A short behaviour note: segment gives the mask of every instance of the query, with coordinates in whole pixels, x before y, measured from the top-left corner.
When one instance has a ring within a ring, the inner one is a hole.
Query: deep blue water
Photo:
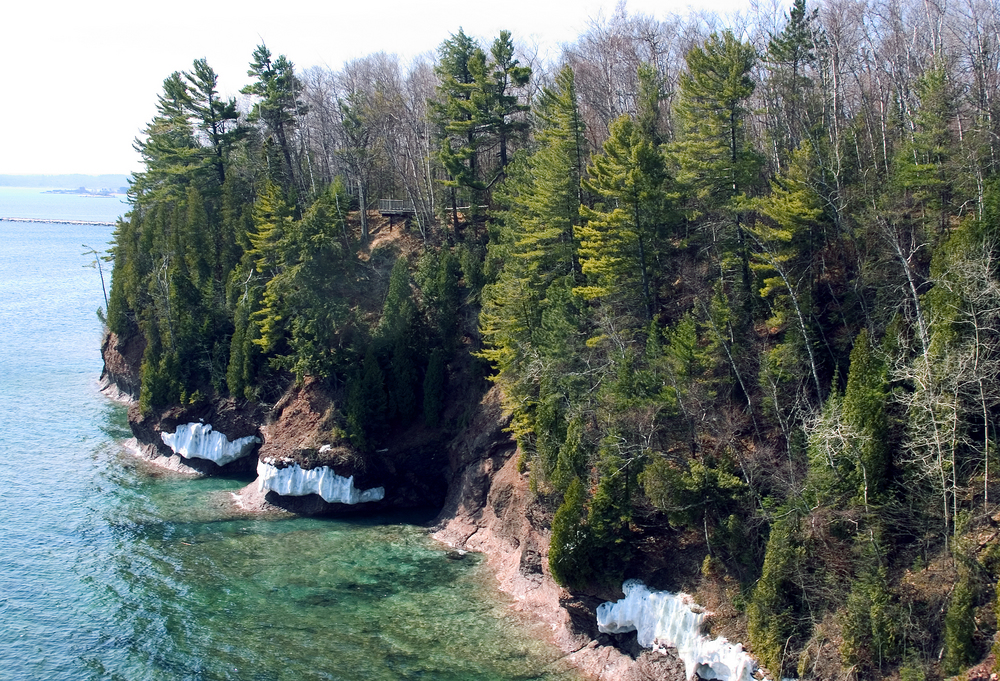
[[[420,528],[421,517],[395,516],[349,521],[305,519],[251,520],[230,516],[225,498],[248,480],[187,478],[149,471],[121,449],[120,440],[128,436],[124,410],[98,394],[101,326],[95,311],[104,304],[100,280],[83,245],[104,250],[113,228],[0,221],[0,672],[2,680],[287,679],[575,679],[562,665],[559,652],[544,642],[544,632],[512,611],[478,556],[455,561]],[[42,194],[37,190],[0,188],[0,216],[112,222],[126,207],[115,200]]]

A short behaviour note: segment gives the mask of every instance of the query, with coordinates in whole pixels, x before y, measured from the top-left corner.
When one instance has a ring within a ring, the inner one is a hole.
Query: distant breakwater
[[[73,225],[94,226],[115,226],[114,222],[88,221],[54,219],[30,218],[7,217],[0,217],[0,221],[27,223],[65,224]]]

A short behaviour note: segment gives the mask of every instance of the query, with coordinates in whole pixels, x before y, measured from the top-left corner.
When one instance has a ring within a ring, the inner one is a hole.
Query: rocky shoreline
[[[493,388],[483,399],[471,424],[452,444],[450,463],[452,477],[447,500],[432,529],[432,536],[453,548],[482,553],[497,577],[499,588],[514,599],[515,607],[551,627],[553,642],[566,653],[567,660],[591,678],[607,681],[685,680],[685,665],[674,656],[641,649],[626,642],[627,653],[615,645],[618,641],[598,632],[595,613],[599,603],[621,596],[615,593],[592,595],[574,594],[556,584],[548,570],[548,551],[551,519],[530,493],[528,474],[518,472],[518,452],[511,436],[506,432],[498,388]]]
[[[429,431],[408,432],[402,443],[363,457],[347,447],[324,446],[322,441],[330,431],[331,401],[316,385],[308,381],[293,387],[272,407],[252,406],[229,399],[192,407],[175,407],[153,415],[142,415],[136,402],[142,347],[138,342],[124,343],[110,333],[102,345],[105,367],[102,377],[102,393],[129,404],[129,423],[135,437],[125,446],[149,465],[187,475],[213,475],[249,472],[261,460],[281,466],[296,465],[306,469],[327,465],[340,476],[352,476],[359,488],[385,485],[385,500],[353,505],[326,502],[316,494],[286,497],[261,489],[256,479],[226,501],[237,515],[344,515],[398,508],[437,505],[441,510],[429,531],[435,539],[454,549],[482,553],[496,576],[499,588],[513,598],[516,608],[550,628],[552,640],[584,675],[602,681],[685,680],[685,665],[673,655],[643,650],[635,643],[635,635],[610,636],[598,633],[595,612],[601,602],[619,598],[621,593],[575,594],[557,585],[548,572],[549,514],[530,494],[528,475],[518,471],[516,445],[506,428],[498,387],[486,392],[465,428],[448,443]],[[160,433],[174,433],[180,424],[208,423],[231,439],[256,435],[262,442],[253,453],[222,466],[208,460],[179,456],[164,443]]]

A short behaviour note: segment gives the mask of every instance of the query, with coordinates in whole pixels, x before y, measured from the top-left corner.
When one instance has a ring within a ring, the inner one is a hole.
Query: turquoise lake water
[[[574,679],[558,651],[544,641],[544,630],[513,612],[478,555],[456,561],[420,527],[430,515],[385,516],[351,521],[305,519],[249,520],[227,514],[224,498],[247,483],[248,479],[193,479],[149,471],[121,449],[120,440],[129,436],[124,409],[98,394],[100,324],[95,312],[103,303],[100,280],[82,246],[104,249],[113,228],[0,221],[0,536],[0,679],[216,680]],[[116,200],[41,194],[39,190],[0,188],[0,216],[112,222],[126,207]]]

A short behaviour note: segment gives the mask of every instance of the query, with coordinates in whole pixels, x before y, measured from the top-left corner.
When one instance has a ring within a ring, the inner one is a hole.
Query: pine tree
[[[453,224],[457,233],[458,227],[457,202],[457,189],[462,188],[475,191],[485,187],[479,175],[478,153],[481,140],[478,129],[478,110],[473,98],[476,88],[475,75],[486,73],[486,54],[460,27],[459,32],[443,42],[439,49],[439,59],[435,71],[440,80],[435,97],[429,104],[433,118],[438,128],[439,143],[438,158],[449,175],[449,179],[443,183],[450,189]]]
[[[774,109],[768,133],[777,149],[778,168],[782,168],[789,154],[815,132],[811,129],[815,125],[817,116],[814,110],[813,93],[814,83],[808,70],[817,63],[817,30],[818,9],[806,10],[806,0],[794,0],[787,16],[787,21],[781,32],[770,36],[765,57],[770,76],[767,80],[771,105]]]
[[[205,58],[194,60],[192,71],[183,74],[188,86],[187,91],[187,107],[196,121],[196,127],[205,137],[211,153],[206,155],[206,162],[211,165],[216,175],[216,188],[221,188],[226,182],[226,164],[234,145],[247,134],[247,129],[239,124],[239,115],[234,97],[227,100],[220,99],[217,90],[218,77]]]
[[[502,31],[492,44],[490,50],[491,60],[478,84],[482,99],[480,118],[486,133],[498,148],[500,174],[504,171],[509,161],[509,146],[528,131],[528,121],[523,115],[530,107],[521,102],[517,90],[527,85],[531,76],[531,68],[520,64],[514,56],[513,42],[510,31]]]
[[[872,346],[867,330],[863,329],[856,339],[850,357],[850,368],[843,403],[843,418],[849,429],[858,435],[856,444],[857,452],[856,468],[851,477],[856,489],[861,490],[864,503],[878,499],[884,491],[888,480],[890,460],[889,454],[887,404],[888,396],[887,371],[883,361]]]
[[[186,85],[180,72],[175,72],[163,81],[163,92],[157,98],[157,114],[144,130],[142,138],[136,140],[133,145],[143,159],[144,171],[136,174],[130,187],[130,196],[133,202],[143,204],[148,208],[158,202],[181,201],[192,174],[201,168],[204,154],[197,142],[189,121],[188,96]]]
[[[578,588],[586,584],[592,577],[590,536],[583,522],[586,516],[585,509],[585,497],[583,484],[579,478],[574,478],[567,488],[562,503],[553,517],[551,542],[549,552],[549,567],[555,581],[560,585]]]
[[[474,190],[472,196],[491,187],[503,176],[510,159],[510,146],[528,131],[528,122],[524,114],[530,108],[520,100],[519,92],[530,80],[531,68],[521,65],[515,57],[511,33],[503,30],[493,42],[488,54],[461,30],[444,42],[439,51],[440,59],[436,70],[441,80],[436,99],[430,103],[442,136],[439,158],[452,179],[446,185]],[[487,149],[497,149],[497,162],[495,168],[487,167],[482,156]]]
[[[790,644],[800,633],[799,628],[796,597],[797,590],[792,580],[802,553],[797,541],[797,517],[789,513],[772,525],[767,544],[761,575],[752,593],[748,609],[748,630],[751,644],[756,656],[767,670],[777,677],[786,676],[788,672],[786,656]]]
[[[957,106],[947,70],[942,63],[935,63],[918,81],[917,93],[921,103],[914,116],[914,130],[910,138],[902,145],[895,159],[895,180],[926,213],[927,222],[942,233],[947,227],[947,220],[952,202],[957,198],[959,175],[955,158],[958,152],[958,145],[952,130],[952,123],[957,115]]]
[[[602,202],[596,207],[582,209],[587,224],[579,229],[581,269],[588,279],[587,285],[576,290],[585,298],[606,300],[616,293],[624,294],[627,307],[641,312],[646,323],[652,320],[658,284],[654,265],[665,248],[674,222],[672,186],[666,171],[664,159],[655,145],[638,126],[625,116],[613,123],[602,154],[593,157],[583,185]]]
[[[585,430],[582,416],[577,415],[567,420],[565,440],[559,448],[552,476],[552,484],[557,492],[565,493],[572,480],[585,476],[587,465],[589,459],[588,444],[585,439]]]
[[[294,73],[294,65],[283,54],[273,59],[270,51],[263,42],[255,48],[247,75],[254,80],[240,91],[258,98],[251,112],[250,120],[263,122],[276,139],[279,147],[282,163],[272,175],[272,179],[280,182],[294,207],[297,202],[295,198],[302,190],[292,155],[292,133],[297,125],[298,117],[306,112],[306,106],[301,100],[302,84]]]
[[[945,618],[945,653],[943,661],[944,670],[949,674],[957,674],[973,662],[977,653],[974,640],[976,625],[974,609],[975,588],[969,567],[963,566],[959,571],[959,579],[952,593]]]
[[[348,399],[347,412],[348,430],[352,444],[363,452],[378,444],[385,427],[388,399],[385,389],[385,377],[372,344],[369,344],[360,368],[353,371],[348,383]]]
[[[191,275],[193,284],[205,293],[207,298],[212,299],[215,282],[213,276],[215,269],[212,230],[202,195],[195,186],[189,186],[187,192],[187,207],[185,223],[183,227],[183,238],[186,243],[185,249],[186,265]]]
[[[438,263],[438,269],[435,280],[435,299],[438,321],[438,332],[446,348],[455,342],[458,329],[458,318],[461,301],[459,288],[460,264],[458,260],[449,249],[442,249]]]
[[[394,265],[390,278],[389,290],[384,305],[378,333],[390,354],[389,370],[387,385],[388,389],[387,416],[390,420],[397,419],[405,423],[418,413],[420,402],[418,391],[420,377],[418,367],[421,363],[419,349],[418,314],[412,295],[408,263],[406,257],[399,257]]]
[[[666,141],[666,136],[663,130],[661,106],[661,102],[665,97],[663,79],[653,66],[647,63],[643,63],[638,67],[637,74],[639,87],[636,122],[643,138],[657,148]]]
[[[483,353],[503,373],[516,373],[515,366],[538,344],[547,293],[556,283],[561,289],[576,282],[578,241],[576,233],[580,223],[580,180],[583,140],[572,72],[567,66],[559,75],[553,88],[545,90],[538,115],[543,124],[537,135],[539,146],[536,152],[515,162],[498,195],[504,209],[498,212],[499,238],[491,243],[491,258],[503,263],[496,283],[485,288],[481,324],[488,347]]]
[[[708,455],[704,460],[690,459],[684,468],[679,467],[662,458],[655,459],[643,472],[640,478],[647,496],[656,507],[668,513],[672,522],[703,531],[708,550],[712,552],[712,538],[709,534],[728,517],[739,510],[739,505],[747,492],[746,484],[734,474],[728,462]]]
[[[750,45],[739,42],[731,32],[727,31],[720,36],[714,33],[700,46],[693,47],[686,55],[687,71],[680,76],[680,97],[676,107],[680,129],[675,154],[681,171],[680,180],[692,186],[703,210],[713,210],[727,206],[731,200],[756,185],[761,165],[760,157],[749,144],[746,127],[749,100],[755,88],[751,73],[756,61],[756,54]]]
[[[259,329],[261,336],[254,341],[265,353],[277,350],[284,339],[288,320],[284,314],[282,295],[287,292],[284,279],[279,277],[288,264],[286,257],[287,234],[291,226],[292,220],[289,210],[281,195],[281,191],[275,183],[267,182],[263,187],[254,204],[253,211],[254,230],[249,236],[252,248],[246,253],[257,274],[262,276],[266,288],[261,297],[262,307],[253,311],[252,317]]]
[[[848,595],[841,619],[844,633],[840,650],[846,661],[865,671],[880,672],[900,654],[903,642],[901,621],[902,613],[894,602],[889,589],[885,566],[867,568],[856,578]]]
[[[710,234],[712,247],[726,266],[726,260],[735,257],[741,273],[744,297],[749,301],[751,283],[747,249],[742,216],[736,202],[737,197],[750,191],[759,181],[762,159],[749,143],[746,126],[749,100],[755,89],[752,73],[757,57],[753,47],[739,41],[729,30],[720,35],[714,33],[700,46],[693,47],[686,55],[687,71],[679,76],[680,96],[675,108],[679,126],[678,139],[673,146],[673,156],[678,166],[677,180],[689,189],[694,200],[690,207],[691,217],[720,212],[726,217],[726,230]]]
[[[424,377],[423,392],[423,411],[425,425],[430,428],[438,427],[444,407],[447,375],[445,352],[440,348],[435,348],[431,353]]]
[[[767,322],[770,328],[781,329],[790,323],[798,332],[800,339],[798,347],[807,357],[817,399],[821,399],[824,393],[819,374],[819,361],[813,349],[814,342],[812,324],[813,255],[821,248],[825,224],[824,214],[819,197],[809,184],[809,167],[812,151],[807,143],[793,154],[786,173],[771,181],[771,194],[745,203],[757,211],[757,220],[747,225],[746,231],[753,244],[752,268],[763,282],[760,297],[771,300],[772,318]],[[785,342],[786,349],[793,343]]]
[[[299,380],[308,375],[326,378],[334,374],[347,360],[344,340],[351,336],[353,324],[352,312],[340,294],[351,271],[349,259],[345,259],[339,237],[343,230],[343,216],[336,208],[336,203],[346,201],[346,192],[341,183],[335,183],[313,203],[300,220],[275,221],[275,215],[260,214],[262,230],[254,234],[254,243],[264,250],[273,249],[273,253],[267,254],[255,247],[250,256],[275,262],[274,274],[265,282],[262,308],[253,315],[261,333],[260,345],[276,366],[293,371]],[[273,208],[280,213],[280,203]]]
[[[484,288],[480,324],[486,346],[482,355],[494,364],[498,373],[496,380],[505,387],[505,398],[514,410],[512,429],[526,451],[534,452],[536,435],[544,454],[539,472],[543,479],[551,473],[565,435],[563,417],[550,419],[549,425],[540,429],[535,422],[536,409],[576,389],[572,384],[581,380],[578,349],[581,342],[581,299],[573,293],[579,276],[577,231],[580,223],[580,176],[582,160],[583,130],[576,101],[573,73],[567,66],[558,76],[553,87],[544,91],[537,114],[541,123],[537,151],[529,156],[520,155],[509,167],[510,173],[496,195],[504,210],[497,211],[497,238],[491,241],[489,259],[503,264],[494,283]]]

